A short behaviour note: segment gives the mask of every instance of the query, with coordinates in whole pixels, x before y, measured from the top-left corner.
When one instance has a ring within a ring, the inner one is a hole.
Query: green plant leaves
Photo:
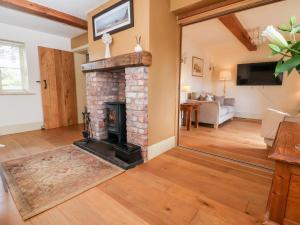
[[[292,47],[291,45],[291,48],[297,51],[300,51],[300,42],[295,43]]]
[[[278,29],[285,32],[291,32],[292,30],[292,28],[288,25],[285,24],[278,26]]]
[[[291,32],[289,33],[293,34],[300,33],[300,26],[299,25],[295,27],[291,30]]]
[[[274,44],[269,44],[269,47],[274,51],[272,52],[279,53],[281,52],[281,48]]]
[[[278,71],[277,67],[278,69],[280,65],[281,66],[284,62],[283,59],[284,58],[280,59],[277,63],[275,70],[275,77],[276,77],[282,72],[276,72]]]
[[[289,21],[290,25],[293,27],[295,24],[296,26],[296,17],[294,16],[292,16]]]
[[[300,66],[299,64],[296,68],[296,69],[300,75]]]
[[[298,75],[300,75],[300,68],[298,67],[296,67],[296,71],[298,72]]]
[[[272,43],[270,45],[269,43],[269,47],[272,51],[271,56],[278,55],[276,54],[281,54],[282,58],[278,61],[275,72],[275,77],[284,72],[288,72],[288,76],[295,68],[298,72],[300,76],[300,43],[296,38],[296,34],[300,32],[300,24],[297,24],[297,20],[295,16],[293,16],[289,19],[289,23],[278,26],[278,29],[281,31],[290,33],[290,40],[287,40],[288,46],[281,47],[281,45]],[[268,26],[265,32],[269,31],[268,28],[273,26]],[[273,33],[277,33],[274,30]]]
[[[281,73],[288,71],[288,74],[290,74],[292,70],[300,65],[300,55],[297,55],[292,58],[291,58],[286,61],[280,60],[277,64],[275,71],[275,76],[277,76]]]

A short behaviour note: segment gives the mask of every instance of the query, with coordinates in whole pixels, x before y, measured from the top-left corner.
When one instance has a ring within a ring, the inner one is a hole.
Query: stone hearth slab
[[[95,140],[88,142],[87,142],[83,140],[79,141],[75,141],[74,144],[75,145],[87,151],[100,157],[105,160],[118,166],[126,170],[133,168],[138,165],[143,163],[143,161],[142,157],[138,160],[132,163],[128,163],[116,157],[116,151],[113,146],[113,145],[106,143],[103,141],[99,141]]]

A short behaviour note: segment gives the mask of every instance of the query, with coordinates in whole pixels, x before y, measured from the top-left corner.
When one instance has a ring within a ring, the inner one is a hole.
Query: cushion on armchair
[[[219,102],[221,106],[224,105],[225,99],[225,97],[223,96],[215,96],[215,101]]]
[[[214,95],[208,94],[207,93],[205,100],[206,101],[210,102],[214,101]]]
[[[224,105],[229,106],[235,106],[235,98],[225,98],[224,101]]]

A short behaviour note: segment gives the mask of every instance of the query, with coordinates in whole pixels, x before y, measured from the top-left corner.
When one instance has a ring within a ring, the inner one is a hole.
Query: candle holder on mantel
[[[102,41],[105,45],[105,58],[110,58],[111,56],[110,50],[110,46],[112,42],[112,37],[109,33],[105,33],[104,35],[103,33],[102,40]]]

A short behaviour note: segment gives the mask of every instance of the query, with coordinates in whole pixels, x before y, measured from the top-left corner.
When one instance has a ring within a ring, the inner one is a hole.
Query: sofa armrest
[[[225,98],[224,101],[224,105],[229,106],[235,106],[235,98]]]
[[[205,123],[214,124],[218,124],[219,118],[220,106],[219,102],[213,101],[215,102],[201,102],[200,111],[200,121]]]

